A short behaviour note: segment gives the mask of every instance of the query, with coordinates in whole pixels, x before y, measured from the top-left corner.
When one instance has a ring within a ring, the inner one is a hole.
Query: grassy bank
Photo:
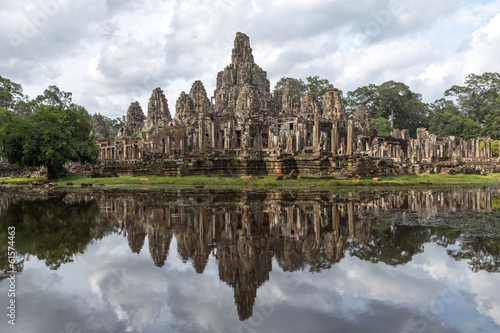
[[[293,180],[276,180],[276,178],[270,176],[246,178],[232,177],[221,177],[191,176],[178,178],[170,177],[148,176],[137,177],[129,176],[124,176],[109,178],[91,178],[75,175],[52,181],[60,186],[66,186],[66,182],[71,182],[75,185],[81,185],[82,183],[103,184],[109,186],[140,185],[196,186],[204,185],[207,186],[221,186],[232,187],[236,186],[285,187],[309,187],[313,186],[326,187],[349,186],[363,186],[367,187],[388,186],[422,187],[452,185],[474,185],[483,184],[500,185],[500,173],[483,176],[477,175],[400,175],[396,176],[380,177],[381,180],[375,180],[372,178],[365,178],[358,180],[342,180],[313,178]],[[43,181],[43,179],[25,179],[19,178],[9,179],[0,177],[0,183],[11,184],[24,182],[29,183],[36,181]]]

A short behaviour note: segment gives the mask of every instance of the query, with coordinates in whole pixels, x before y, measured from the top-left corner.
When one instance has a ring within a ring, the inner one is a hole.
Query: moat
[[[4,273],[8,271],[7,236],[9,227],[15,226],[17,326],[8,325],[6,319],[0,322],[1,332],[390,332],[500,332],[500,188],[484,185],[476,188],[358,191],[327,189],[315,190],[218,190],[183,188],[130,189],[42,190],[0,189],[0,265]],[[0,283],[0,305],[8,304],[8,275],[4,274]]]

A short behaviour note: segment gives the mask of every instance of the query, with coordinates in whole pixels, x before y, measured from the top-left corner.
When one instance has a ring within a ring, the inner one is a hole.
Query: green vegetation
[[[22,99],[23,95],[23,91],[21,85],[14,82],[6,78],[0,77],[0,108],[12,109],[15,105],[18,102]]]
[[[56,86],[49,86],[44,92],[33,100],[22,94],[22,86],[0,76],[0,138],[1,156],[5,157],[11,164],[16,164],[21,167],[34,166],[46,166],[50,178],[57,178],[61,176],[64,170],[62,165],[67,161],[82,162],[95,162],[99,153],[99,149],[95,144],[95,137],[91,135],[93,129],[90,117],[85,108],[72,103],[72,93],[62,91]]]
[[[110,118],[100,114],[101,113],[95,113],[92,117],[92,121],[94,129],[94,134],[98,139],[113,138],[117,135],[118,131],[126,123],[126,119],[125,115],[120,118]]]
[[[21,258],[15,263],[20,273],[23,268],[23,262],[26,257],[33,256],[44,262],[50,269],[55,270],[65,263],[72,262],[75,256],[84,252],[88,244],[99,235],[99,239],[110,232],[112,227],[108,225],[99,225],[97,220],[100,214],[99,206],[96,200],[72,202],[68,203],[64,201],[64,195],[57,195],[46,199],[20,200],[13,203],[0,213],[0,249],[0,270],[8,271],[7,250],[7,230],[9,226],[16,226],[16,249]]]
[[[95,138],[90,135],[92,128],[89,115],[84,109],[77,107],[66,108],[62,106],[54,106],[40,105],[34,113],[28,118],[17,117],[13,112],[0,108],[0,118],[2,124],[0,128],[0,145],[3,149],[0,153],[12,164],[17,164],[22,167],[29,166],[46,166],[50,178],[59,178],[63,169],[62,165],[67,161],[84,162],[94,163],[99,155],[99,149],[95,144]]]
[[[416,136],[416,129],[419,127],[428,127],[428,116],[429,108],[427,104],[422,102],[422,96],[410,90],[408,86],[401,82],[389,81],[377,86],[374,84],[358,88],[352,92],[348,92],[346,102],[346,109],[352,114],[359,104],[364,104],[368,108],[372,119],[376,119],[382,117],[390,121],[390,127],[401,129],[409,129],[412,136]]]
[[[310,91],[314,92],[318,102],[322,103],[324,95],[328,87],[334,87],[327,79],[321,79],[317,76],[311,77],[311,76],[306,78],[307,83],[301,79],[297,79],[286,77],[281,78],[275,85],[275,91],[279,91],[283,92],[285,86],[288,81],[291,81],[295,83],[298,89],[301,96],[302,97],[306,92]]]
[[[469,140],[478,136],[481,135],[481,125],[472,119],[468,117],[459,111],[458,107],[451,102],[441,98],[431,105],[431,110],[432,116],[430,119],[430,126],[429,130],[433,133],[442,136],[457,136]]]
[[[82,183],[102,184],[115,186],[132,185],[140,186],[157,185],[180,186],[192,186],[203,185],[215,187],[279,187],[286,188],[319,187],[323,188],[332,187],[347,187],[351,186],[368,187],[406,186],[411,187],[422,187],[452,185],[475,185],[479,184],[500,185],[500,174],[489,174],[485,176],[477,175],[465,175],[461,174],[449,175],[425,174],[427,175],[403,175],[383,177],[378,181],[371,178],[364,178],[360,180],[322,179],[318,177],[308,177],[304,179],[293,180],[289,179],[281,180],[276,180],[276,177],[268,176],[255,176],[251,178],[208,176],[165,177],[155,176],[142,176],[138,177],[130,176],[125,176],[105,178],[92,178],[75,175],[54,180],[53,182],[63,187],[68,181],[79,187]],[[12,184],[20,182],[31,182],[36,179],[26,179],[20,178],[12,179],[0,178],[0,183]],[[430,184],[422,184],[422,182],[430,182]]]
[[[445,91],[445,96],[455,96],[457,99],[457,104],[458,108],[463,114],[479,123],[482,123],[486,116],[492,112],[498,99],[500,92],[500,73],[489,73],[487,72],[481,75],[469,74],[466,78],[464,87],[455,85]]]
[[[385,118],[381,116],[379,117],[371,120],[371,124],[377,131],[378,135],[383,136],[389,136],[391,132],[392,128],[389,121]]]

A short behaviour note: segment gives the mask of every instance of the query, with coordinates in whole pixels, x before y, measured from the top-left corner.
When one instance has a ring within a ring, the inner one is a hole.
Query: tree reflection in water
[[[441,191],[407,191],[380,193],[376,195],[361,192],[339,193],[324,191],[195,191],[185,189],[138,191],[116,190],[95,190],[84,192],[64,193],[46,198],[0,200],[0,232],[4,242],[8,226],[16,225],[16,239],[20,270],[24,259],[32,255],[45,262],[50,269],[58,269],[61,265],[72,261],[73,257],[84,252],[88,244],[111,233],[124,233],[132,253],[142,252],[147,234],[150,254],[155,266],[163,267],[167,259],[172,238],[176,239],[178,253],[185,263],[190,262],[197,273],[203,273],[212,253],[217,261],[220,279],[232,287],[240,320],[251,317],[258,288],[268,280],[274,257],[283,271],[307,270],[317,272],[334,267],[347,253],[361,259],[395,266],[410,262],[414,255],[422,252],[425,243],[432,242],[444,247],[458,242],[460,248],[447,251],[452,258],[468,260],[472,271],[500,272],[500,241],[499,209],[495,205],[498,195],[495,191],[484,190],[447,192]],[[5,251],[0,254],[2,270],[7,271],[7,255]],[[457,210],[468,216],[460,220]]]

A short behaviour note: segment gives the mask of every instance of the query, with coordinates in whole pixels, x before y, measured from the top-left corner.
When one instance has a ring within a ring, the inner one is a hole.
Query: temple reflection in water
[[[251,317],[258,288],[268,280],[274,258],[284,272],[307,269],[313,272],[330,268],[347,254],[374,262],[383,262],[389,265],[399,265],[410,261],[414,255],[423,251],[423,244],[432,241],[442,245],[454,244],[461,236],[460,228],[441,228],[426,224],[440,213],[451,214],[456,210],[491,211],[497,192],[488,190],[422,191],[333,192],[312,190],[306,191],[220,191],[184,189],[180,190],[103,190],[62,194],[62,201],[73,210],[82,202],[93,202],[97,213],[88,217],[95,220],[90,233],[94,239],[100,239],[107,229],[99,226],[110,225],[122,230],[133,253],[141,253],[147,236],[150,254],[155,266],[163,267],[168,258],[172,240],[176,240],[177,252],[185,263],[190,262],[197,273],[203,273],[211,255],[217,260],[220,279],[232,287],[240,321]],[[21,199],[15,196],[0,196],[0,215],[11,204]],[[450,253],[451,256],[467,258],[473,261],[477,250],[463,247],[463,252]],[[493,260],[488,267],[492,270],[499,270],[498,253],[490,253]]]
[[[182,190],[155,192],[156,198],[145,192],[141,195],[119,192],[91,192],[88,199],[98,200],[102,218],[116,222],[125,230],[131,251],[139,254],[148,236],[149,251],[155,265],[161,268],[167,260],[172,238],[176,237],[177,251],[185,263],[190,261],[197,273],[203,273],[210,255],[214,255],[218,263],[220,279],[233,288],[239,317],[243,320],[250,317],[258,288],[268,280],[274,257],[284,271],[293,271],[307,268],[312,271],[328,268],[342,259],[346,251],[363,259],[374,261],[383,261],[389,264],[400,264],[410,261],[413,255],[422,251],[423,244],[433,238],[443,238],[439,230],[430,231],[424,223],[440,212],[452,212],[456,210],[491,210],[494,193],[490,191],[468,191],[446,192],[423,191],[366,193],[334,193],[318,191],[287,192],[283,191],[248,192],[235,191],[196,193]],[[460,235],[459,231],[446,233],[444,243],[453,243]],[[420,231],[415,229],[415,225],[421,225]],[[382,223],[390,217],[390,223]],[[380,225],[374,230],[374,224]],[[405,222],[413,227],[405,226]]]

